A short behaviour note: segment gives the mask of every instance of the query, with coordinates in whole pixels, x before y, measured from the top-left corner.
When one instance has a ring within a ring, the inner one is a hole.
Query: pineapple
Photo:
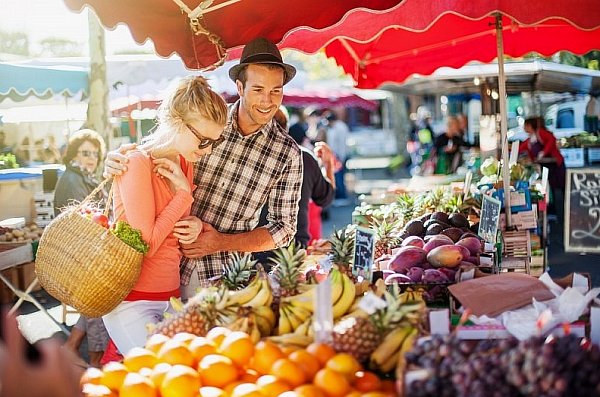
[[[355,234],[352,226],[349,226],[344,229],[336,230],[330,238],[332,259],[333,264],[338,266],[339,270],[351,276],[352,275],[351,268],[351,264],[353,261],[353,257]]]
[[[413,304],[402,309],[402,304],[398,297],[400,292],[396,284],[392,292],[384,291],[387,306],[366,317],[354,316],[349,316],[334,325],[332,336],[334,349],[338,352],[343,352],[351,354],[361,362],[366,362],[381,342],[386,334],[402,322],[408,310],[412,311],[419,307],[420,304]]]
[[[424,198],[423,201],[423,206],[425,211],[429,212],[444,211],[445,203],[448,198],[448,192],[446,188],[442,187],[439,187],[429,192]]]
[[[171,337],[180,332],[187,332],[199,336],[203,336],[214,326],[222,324],[226,310],[227,292],[226,288],[222,287],[218,289],[212,288],[206,288],[187,301],[182,310],[168,317],[153,327],[152,333],[159,333]]]
[[[274,251],[275,257],[271,260],[275,265],[272,270],[272,279],[279,288],[280,292],[276,295],[283,297],[295,295],[299,294],[298,285],[301,280],[301,268],[306,257],[306,250],[293,241],[287,248],[280,248]]]
[[[397,207],[399,212],[400,220],[400,224],[403,226],[411,220],[418,216],[421,210],[419,200],[412,196],[408,194],[403,194],[397,197]]]
[[[333,328],[332,337],[332,342],[334,349],[338,352],[348,353],[355,357],[359,362],[363,363],[367,362],[371,354],[379,345],[383,337],[379,330],[370,318],[358,317],[347,317],[338,322]]]
[[[467,216],[471,210],[480,206],[476,199],[469,197],[465,199],[462,194],[454,194],[445,204],[444,210],[449,213],[461,213]]]
[[[380,219],[374,218],[370,226],[375,230],[377,238],[374,255],[376,259],[381,257],[382,255],[391,253],[391,249],[397,247],[400,242],[398,231],[398,221],[390,221],[389,219],[385,218]]]
[[[247,254],[243,256],[236,252],[233,257],[233,261],[224,266],[222,278],[221,279],[223,284],[231,291],[239,290],[245,287],[249,282],[255,270],[254,269],[257,263],[257,261],[253,259],[251,254]]]

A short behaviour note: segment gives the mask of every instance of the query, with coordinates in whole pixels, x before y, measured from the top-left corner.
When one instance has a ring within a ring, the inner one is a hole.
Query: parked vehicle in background
[[[584,126],[584,118],[588,99],[579,99],[579,100],[557,103],[549,106],[544,113],[544,119],[546,128],[554,134],[557,139],[569,137],[585,131]],[[509,130],[508,137],[510,141],[518,140],[523,141],[527,138],[527,134],[523,129],[523,120],[519,120],[519,126]]]

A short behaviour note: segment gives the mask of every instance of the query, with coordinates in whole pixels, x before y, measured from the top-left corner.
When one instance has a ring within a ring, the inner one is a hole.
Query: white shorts
[[[113,341],[120,353],[124,354],[134,347],[144,347],[148,336],[147,324],[156,324],[163,320],[165,312],[174,313],[169,301],[155,301],[141,300],[139,301],[125,301],[121,303],[111,312],[102,317],[104,323],[109,335]]]

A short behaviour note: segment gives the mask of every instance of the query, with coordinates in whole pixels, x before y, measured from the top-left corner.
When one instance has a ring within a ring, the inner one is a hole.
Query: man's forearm
[[[251,231],[237,234],[223,234],[224,242],[224,247],[223,251],[256,252],[268,251],[277,247],[269,231],[262,226]]]

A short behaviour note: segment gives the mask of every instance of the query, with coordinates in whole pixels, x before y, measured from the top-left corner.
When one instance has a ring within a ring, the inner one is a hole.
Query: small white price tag
[[[541,190],[544,195],[547,195],[547,189],[548,181],[549,169],[546,167],[542,167],[542,175]]]
[[[358,307],[370,315],[374,314],[378,310],[385,308],[388,304],[384,300],[378,297],[372,292],[369,292],[363,296],[360,301]]]
[[[313,326],[315,334],[315,341],[319,343],[331,343],[332,339],[332,335],[331,334],[333,326],[333,312],[331,302],[331,282],[329,278],[326,280],[318,284],[316,288],[314,307],[314,317]]]
[[[461,276],[459,281],[461,282],[473,279],[474,277],[474,275],[475,269],[470,269],[470,270],[462,272],[461,275]]]
[[[519,150],[519,146],[520,142],[518,141],[513,141],[511,147],[509,162],[509,166],[511,166],[517,162],[518,158]]]

